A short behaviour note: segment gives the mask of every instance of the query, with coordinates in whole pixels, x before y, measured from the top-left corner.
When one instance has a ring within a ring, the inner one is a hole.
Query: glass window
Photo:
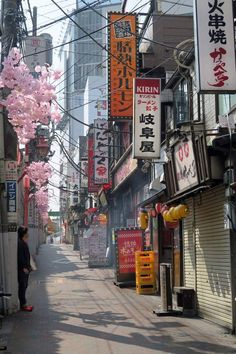
[[[189,97],[189,95],[188,84],[186,80],[182,80],[178,85],[174,91],[174,116],[176,125],[190,121]]]
[[[229,113],[230,109],[235,105],[236,105],[236,94],[220,94],[219,97],[219,115],[223,115]]]

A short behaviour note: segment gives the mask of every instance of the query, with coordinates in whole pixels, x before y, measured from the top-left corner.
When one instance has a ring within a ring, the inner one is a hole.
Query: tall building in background
[[[79,179],[81,174],[75,170],[84,163],[85,156],[81,153],[82,149],[81,144],[81,138],[87,134],[88,127],[84,124],[91,124],[96,117],[91,116],[91,112],[98,111],[98,106],[107,94],[106,84],[107,80],[107,52],[103,49],[107,47],[107,22],[106,18],[109,11],[121,11],[121,1],[117,0],[109,1],[100,0],[95,7],[96,12],[88,7],[80,1],[77,2],[76,13],[73,17],[78,26],[68,20],[64,37],[61,42],[72,42],[67,45],[62,47],[59,53],[60,60],[64,68],[65,74],[58,88],[60,104],[64,107],[63,119],[59,126],[62,143],[67,146],[70,157],[77,163],[73,168],[61,148],[61,186],[65,187],[61,192],[61,205],[62,219],[65,226],[65,235],[69,242],[75,229],[69,217],[71,209],[80,204],[82,199],[79,197],[84,195],[84,190],[75,190],[80,183]],[[86,34],[91,33],[92,38]],[[69,214],[64,211],[69,210]],[[85,0],[86,3],[92,2]]]

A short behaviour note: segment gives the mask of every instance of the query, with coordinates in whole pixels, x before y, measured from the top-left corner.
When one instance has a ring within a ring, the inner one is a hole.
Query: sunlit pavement
[[[133,289],[121,289],[113,285],[112,271],[108,269],[89,269],[85,262],[80,261],[78,252],[73,252],[71,246],[61,245],[45,245],[41,248],[37,261],[38,269],[31,277],[31,282],[28,301],[36,307],[33,313],[24,313],[20,312],[8,318],[4,323],[4,330],[8,335],[8,353],[17,354],[91,354],[162,353],[181,354],[236,353],[236,338],[226,334],[224,330],[199,319],[195,319],[172,317],[159,318],[151,312],[159,304],[159,298],[154,296],[138,296]]]

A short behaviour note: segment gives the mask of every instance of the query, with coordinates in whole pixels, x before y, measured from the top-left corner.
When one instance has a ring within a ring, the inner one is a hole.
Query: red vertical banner
[[[95,184],[94,175],[95,162],[94,157],[94,134],[92,133],[90,133],[88,137],[88,178],[88,192],[91,193],[97,193],[100,187],[100,186]]]

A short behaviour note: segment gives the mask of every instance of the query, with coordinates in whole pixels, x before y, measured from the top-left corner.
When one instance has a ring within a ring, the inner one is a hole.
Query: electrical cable
[[[123,18],[129,15],[130,14],[126,14],[118,20],[109,23],[109,25],[104,26],[79,38],[76,38],[72,40],[65,42],[59,45],[54,46],[49,49],[41,50],[43,51],[38,51],[37,54],[45,53],[45,52],[62,47],[68,44],[70,44],[79,40],[89,37],[98,32],[121,20]],[[176,49],[176,47],[168,45],[163,42],[155,41],[156,40],[151,40],[147,38],[143,37],[143,39],[147,40],[149,42],[168,48],[172,49]],[[78,10],[76,10],[75,13],[71,14],[70,17],[67,13],[66,16],[66,17],[71,18],[72,15],[76,14]],[[25,55],[22,59],[25,57],[28,57],[33,55],[35,54],[27,54],[29,55]],[[61,21],[59,20],[65,19],[65,17],[64,17],[55,22]],[[137,37],[141,37],[136,34],[132,34],[135,35]],[[64,11],[63,8],[62,11]],[[126,64],[125,64],[126,66],[128,65]],[[54,0],[50,0],[52,1]]]
[[[98,97],[96,100],[92,100],[83,104],[73,108],[73,109],[68,110],[64,109],[61,104],[57,101],[55,101],[58,105],[61,111],[64,113],[68,114],[72,119],[85,126],[90,127],[92,126],[78,119],[71,114],[70,111],[73,110],[84,107],[85,106],[98,101],[100,99],[109,96],[107,95],[109,94]],[[140,76],[143,77],[144,77],[154,70],[161,66],[164,63],[169,60],[173,58],[171,57],[168,58],[164,60],[164,61],[148,71],[148,72]],[[131,132],[122,132],[122,133],[131,134]],[[111,92],[115,92],[117,90],[114,90]],[[114,132],[116,133],[120,133],[121,132]],[[102,128],[99,129],[103,130]],[[105,85],[107,85],[106,83]]]
[[[55,140],[59,145],[61,147],[62,151],[64,154],[64,155],[75,170],[83,175],[87,177],[87,176],[78,166],[73,160],[70,156],[61,140],[57,137],[54,138],[56,138]]]
[[[111,56],[116,59],[116,60],[124,65],[133,71],[136,71],[136,69],[135,69],[125,62],[120,58],[115,55],[99,42],[86,30],[77,23],[70,15],[66,14],[66,12],[57,4],[55,0],[49,0],[52,2],[65,14],[68,19],[69,19],[84,33],[95,43],[104,50]]]
[[[40,31],[40,30],[53,25],[57,23],[58,22],[65,20],[68,17],[64,16],[62,17],[61,17],[49,23],[45,24],[44,24],[40,26],[35,30],[39,31]],[[84,8],[77,9],[73,11],[72,11],[70,15],[73,16],[79,13],[87,10],[87,8],[83,7]],[[102,2],[98,0],[97,0],[92,3],[92,4],[97,5],[95,4],[99,4],[99,2]],[[29,33],[33,32],[33,30],[30,30]],[[106,0],[102,1],[105,2],[108,0]]]
[[[173,46],[168,45],[164,43],[159,42],[143,36],[138,35],[138,34],[131,31],[127,29],[126,31],[140,40],[143,39],[151,43],[160,45],[161,46],[167,47],[171,49],[177,49],[177,50],[179,49]],[[80,0],[85,4],[93,11],[108,21],[108,18],[102,14],[100,13],[83,0]],[[114,23],[110,22],[109,21],[108,26],[109,26]],[[121,19],[120,19],[116,22],[120,22]],[[119,27],[119,24],[117,24],[117,27]],[[52,0],[50,1],[54,2],[54,0]],[[73,22],[76,24],[74,21]],[[112,54],[111,52],[110,55]],[[119,61],[117,58],[116,59]],[[78,24],[77,25],[78,27]]]
[[[138,9],[144,8],[143,7],[147,4],[144,4],[140,6],[137,8],[137,5],[139,5],[139,4],[142,0],[140,0],[139,3],[134,6],[130,12],[128,13],[130,14],[125,14],[122,18],[126,17],[127,16],[132,13]],[[73,84],[77,82],[78,80],[79,82],[79,79],[75,81],[74,82]],[[86,76],[86,75],[87,74],[83,75]],[[114,23],[116,22],[115,20]],[[107,24],[106,27],[107,29]],[[108,62],[108,57],[107,60]]]

